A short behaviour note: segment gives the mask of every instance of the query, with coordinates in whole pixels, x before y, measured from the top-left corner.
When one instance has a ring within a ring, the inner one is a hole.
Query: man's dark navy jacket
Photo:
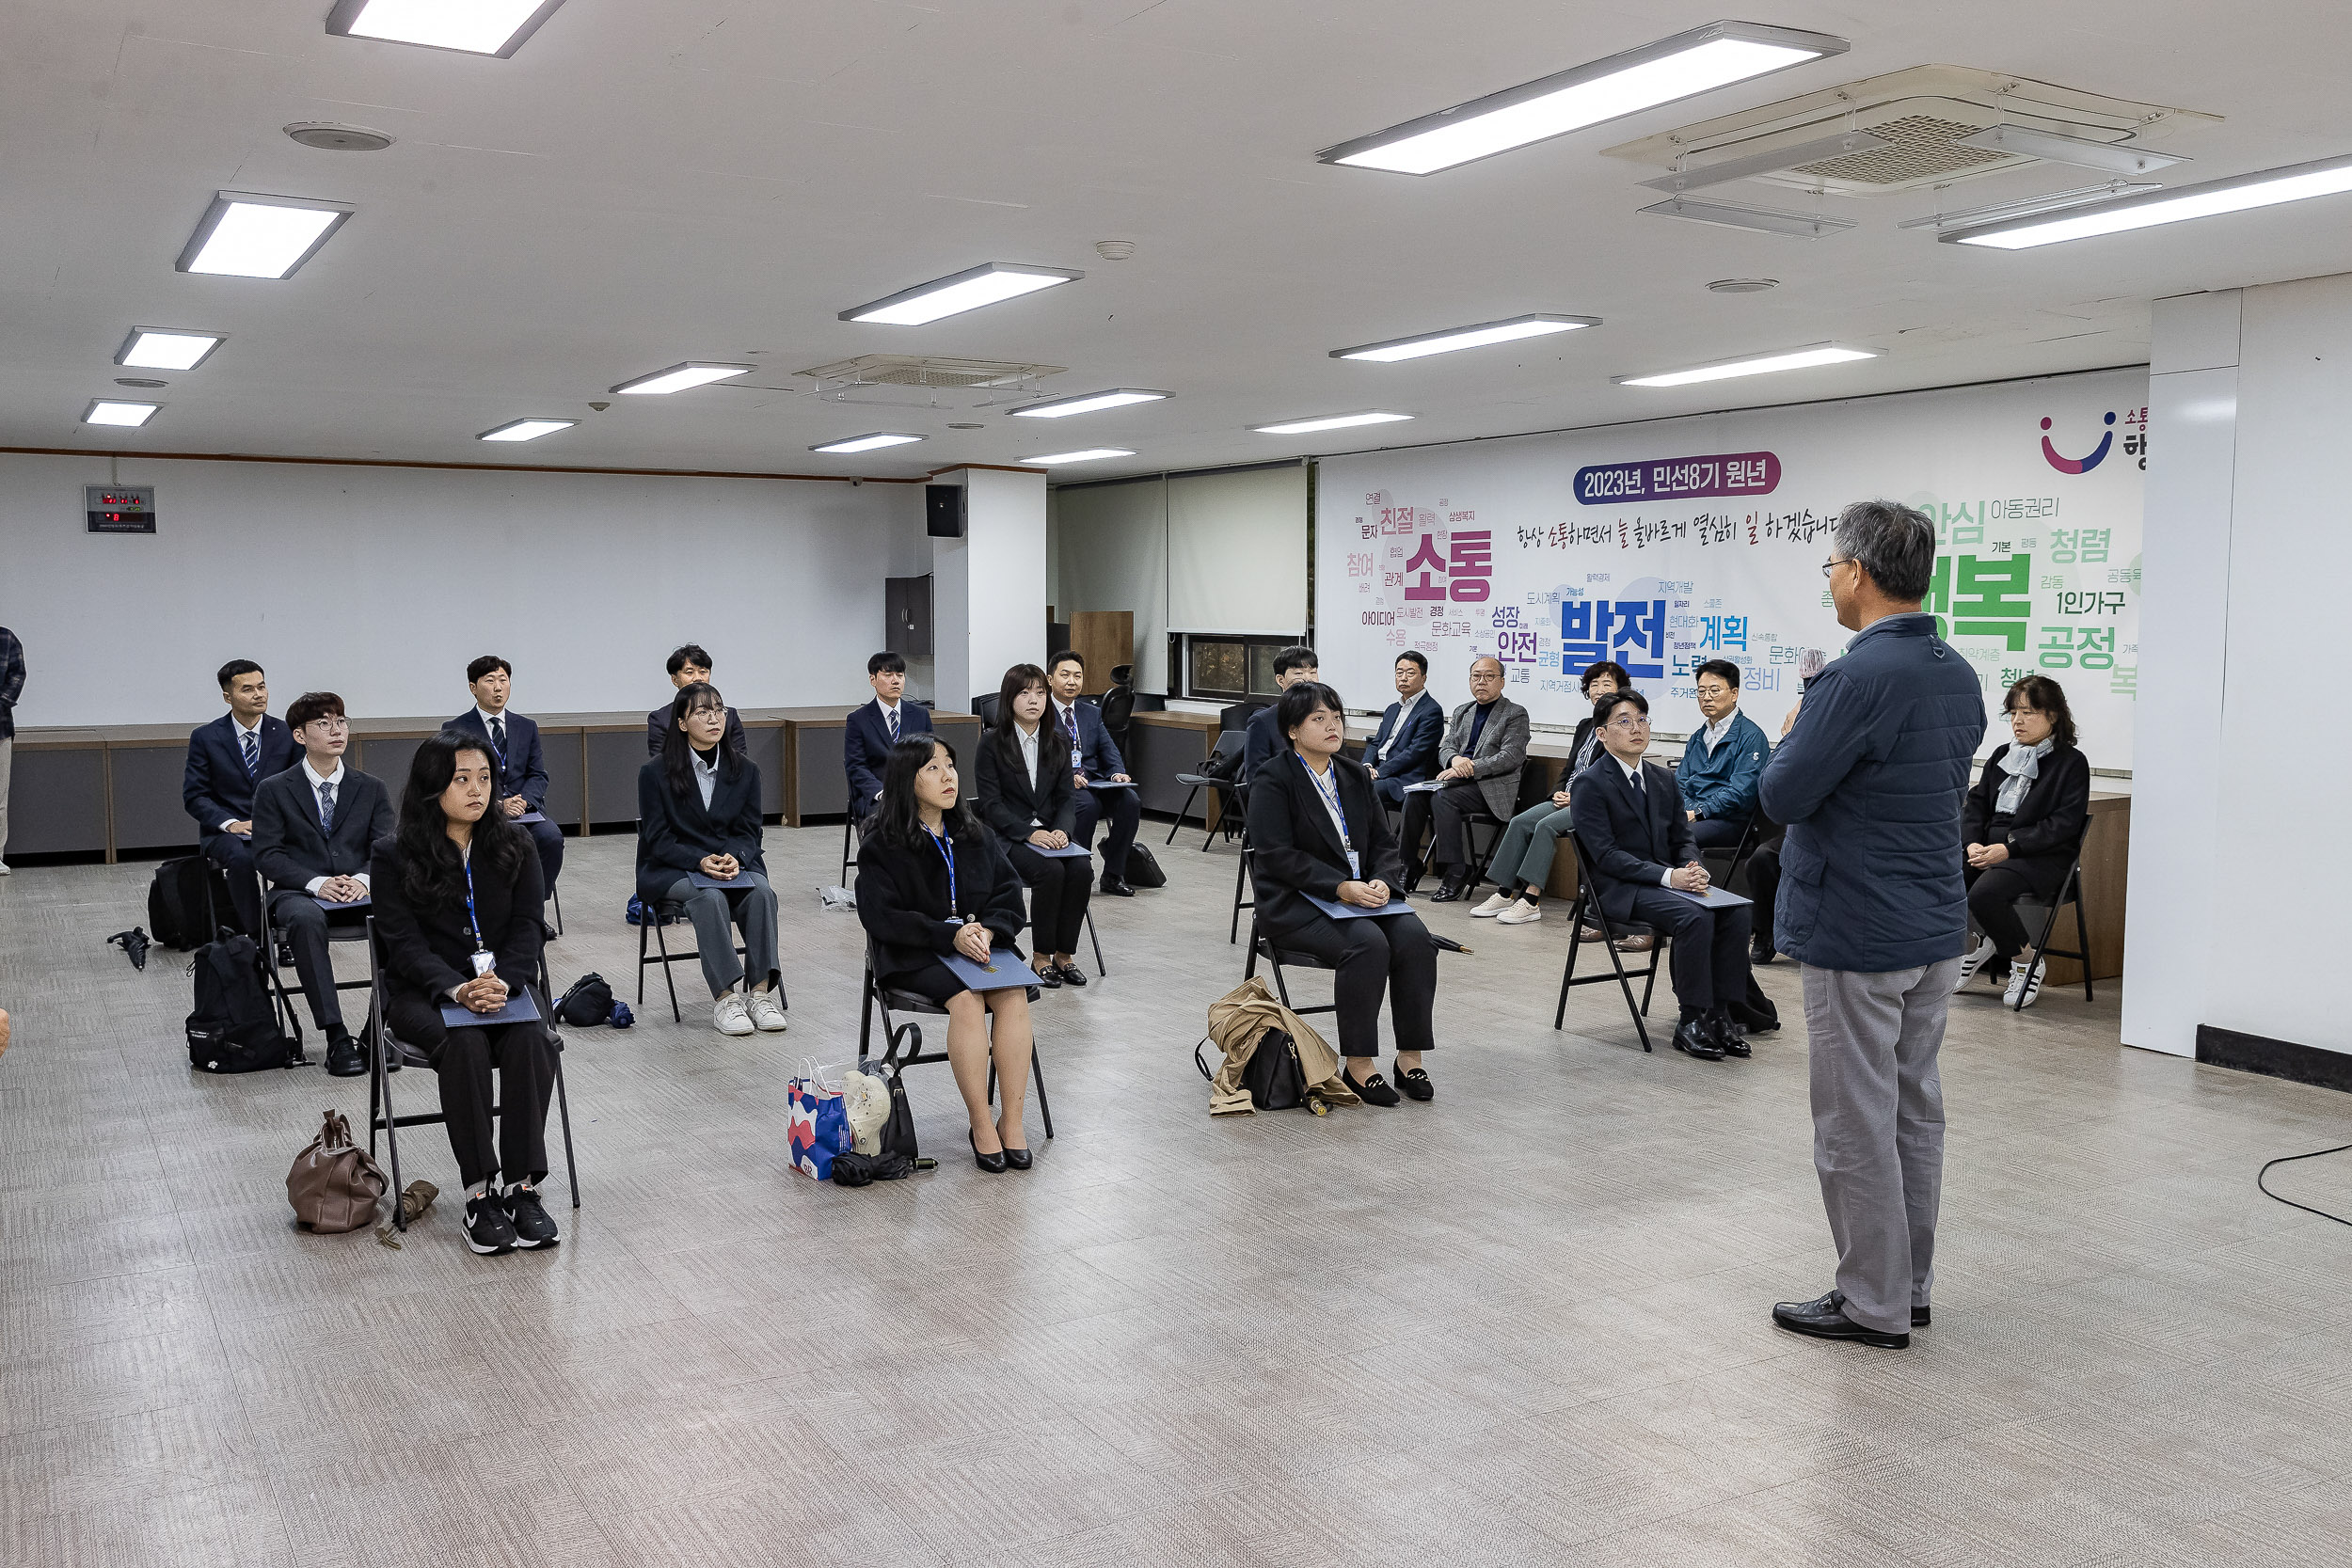
[[[192,732],[183,779],[183,803],[206,840],[220,834],[222,822],[251,820],[255,784],[294,765],[303,754],[281,719],[264,714],[259,735],[260,764],[257,772],[248,774],[244,762],[240,734],[232,715],[227,713]]]
[[[1119,750],[1110,737],[1097,704],[1083,699],[1066,710],[1075,718],[1080,765],[1075,768],[1089,779],[1106,781],[1128,770]],[[1062,729],[1064,709],[1057,699],[1049,699],[1049,712],[1062,739],[1062,747],[1068,748],[1067,731]]]
[[[521,795],[533,812],[543,812],[549,781],[544,764],[539,732],[534,721],[509,711],[501,714],[507,740],[502,755],[497,756],[501,768],[499,780],[501,797]],[[489,741],[491,737],[478,709],[470,708],[446,723],[445,729],[462,731]]]
[[[852,812],[862,816],[871,811],[882,788],[882,773],[893,743],[878,698],[848,713],[843,751]],[[933,729],[929,709],[902,698],[898,709],[901,736],[930,732]],[[967,768],[975,764],[965,759]]]

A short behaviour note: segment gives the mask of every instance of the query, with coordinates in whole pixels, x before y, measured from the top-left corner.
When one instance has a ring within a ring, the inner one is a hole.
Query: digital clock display
[[[155,510],[154,488],[150,486],[90,485],[85,487],[85,507],[87,531],[93,533],[132,533],[151,534],[155,532]]]

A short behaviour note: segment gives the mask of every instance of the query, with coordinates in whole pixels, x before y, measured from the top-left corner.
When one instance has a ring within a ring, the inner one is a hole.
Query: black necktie
[[[491,739],[502,757],[506,747],[506,734],[502,716],[492,718],[490,728]]]
[[[1638,765],[1629,775],[1629,781],[1632,784],[1638,799],[1646,804],[1646,791],[1642,769]]]
[[[331,783],[322,783],[317,786],[319,800],[320,820],[323,832],[330,837],[333,830],[335,810],[334,788]]]
[[[256,732],[246,731],[243,733],[242,743],[244,766],[250,779],[257,779],[260,764],[260,753]]]
[[[887,723],[890,737],[894,744],[901,737],[900,725],[900,717],[898,709],[895,707],[887,713]]]

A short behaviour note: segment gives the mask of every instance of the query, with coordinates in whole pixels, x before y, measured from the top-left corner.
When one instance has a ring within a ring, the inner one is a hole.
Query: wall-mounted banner
[[[1991,712],[2016,677],[2037,672],[2061,683],[2094,766],[2130,768],[2149,377],[2132,370],[1326,459],[1317,483],[1316,643],[1323,672],[1352,705],[1376,709],[1392,699],[1392,660],[1407,647],[1430,656],[1432,689],[1448,706],[1466,699],[1465,670],[1475,655],[1496,655],[1535,723],[1569,727],[1585,715],[1577,675],[1602,657],[1624,664],[1651,701],[1658,730],[1683,734],[1699,727],[1692,671],[1718,657],[1742,667],[1742,707],[1772,735],[1796,693],[1795,662],[1805,648],[1844,649],[1822,576],[1832,525],[1847,501],[1883,497],[1919,508],[1937,523],[1938,555],[1927,607],[1980,675]]]

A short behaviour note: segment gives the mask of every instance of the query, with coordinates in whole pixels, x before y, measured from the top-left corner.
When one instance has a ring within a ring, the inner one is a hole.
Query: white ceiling
[[[1057,479],[1205,466],[2122,364],[2145,358],[2150,298],[2352,269],[2352,196],[2013,255],[1969,251],[1894,226],[1938,205],[1926,195],[1835,205],[1863,227],[1819,242],[1638,216],[1647,172],[1598,150],[1681,124],[1926,62],[1973,66],[2226,117],[2161,145],[2192,157],[2170,183],[2352,152],[2352,33],[2336,7],[2299,0],[2217,10],[2188,0],[1842,5],[1771,0],[1728,14],[1846,37],[1851,54],[1422,180],[1317,165],[1315,149],[1716,19],[1724,0],[1600,5],[1581,0],[571,0],[509,61],[326,36],[326,0],[12,0],[0,42],[0,445],[899,476],[1097,444],[1136,448],[1136,460],[1057,470]],[[825,405],[788,372],[872,351],[1065,364],[1050,392],[1158,387],[1173,401],[1054,421]],[[182,276],[171,264],[217,189],[346,200],[358,213],[291,282]],[[839,310],[987,260],[1084,268],[1084,281],[917,329],[842,324]],[[142,432],[80,426],[89,397],[122,394],[111,356],[132,325],[226,330],[230,341],[199,371],[167,375],[166,409]],[[1331,361],[1329,349],[1536,310],[1600,315],[1599,329],[1394,366]],[[1881,361],[1678,390],[1618,388],[1611,376],[1833,339],[1889,349]],[[587,410],[614,383],[690,358],[751,360],[772,390],[721,387]],[[1251,435],[1248,425],[1375,405],[1419,414],[1416,423],[1288,439]],[[2042,167],[1970,182],[1943,203],[1965,206],[2094,182],[2087,171]],[[281,125],[340,119],[396,135],[388,152],[334,154],[294,145]],[[524,414],[580,418],[580,427],[524,447],[483,447],[473,435]],[[888,427],[927,434],[925,444],[851,458],[812,456],[811,443]],[[1771,294],[1717,297],[1703,284],[1735,275],[1782,278]],[[1708,194],[1788,207],[1791,192],[1735,183]],[[1094,240],[1135,240],[1134,260],[1101,261]]]

